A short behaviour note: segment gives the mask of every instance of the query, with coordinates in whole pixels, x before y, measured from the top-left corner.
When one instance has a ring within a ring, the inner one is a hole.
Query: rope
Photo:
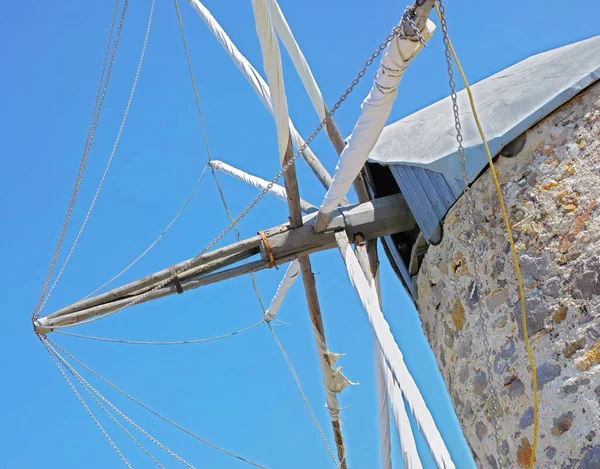
[[[70,372],[83,386],[88,388],[99,398],[114,411],[122,417],[126,421],[147,438],[172,457],[190,469],[196,469],[196,468],[161,443],[140,427],[122,412],[100,393],[67,362],[53,347],[54,343],[47,338],[50,349],[55,353],[56,356]]]
[[[67,382],[69,386],[74,393],[81,404],[93,420],[96,425],[126,466],[133,469],[127,460],[102,426],[93,413],[89,408],[73,384],[64,371],[62,367],[51,350],[45,339],[40,338],[47,350],[51,359],[58,368],[60,372]]]
[[[43,300],[49,285],[63,243],[76,201],[87,164],[88,158],[106,93],[110,79],[112,68],[116,54],[128,4],[128,0],[125,0],[108,68],[105,76],[106,67],[119,1],[115,0],[113,14],[104,56],[103,63],[92,114],[89,125],[83,152],[81,158],[78,172],[59,238],[47,275],[36,306],[32,316],[33,320],[37,319],[40,314]]]
[[[92,336],[61,331],[55,331],[56,333],[68,336],[85,339],[104,342],[125,344],[132,345],[184,345],[208,342],[227,338],[250,330],[265,322],[265,320],[262,320],[254,324],[245,328],[226,334],[214,337],[200,339],[196,339],[180,341],[140,341],[120,339],[101,337]]]
[[[205,166],[183,205],[172,220],[158,237],[135,259],[131,263],[112,278],[101,286],[84,297],[80,301],[86,300],[101,291],[120,277],[141,260],[166,234],[178,219],[193,197],[206,171],[207,166]]]
[[[333,452],[330,447],[322,429],[319,424],[317,419],[303,391],[300,380],[288,355],[275,333],[270,323],[267,323],[270,331],[292,375],[305,405],[320,435],[335,466],[339,468],[338,462]]]
[[[46,338],[46,340],[63,353],[87,371],[96,377],[128,399],[155,416],[172,426],[201,442],[221,452],[248,464],[263,469],[268,469],[267,467],[260,465],[226,450],[198,436],[158,413],[147,406],[116,386],[98,373],[86,365],[57,344]]]
[[[503,196],[502,191],[492,157],[477,112],[473,96],[468,81],[455,51],[449,39],[448,43],[460,74],[465,85],[474,119],[485,149],[493,181],[499,200],[502,214],[515,265],[515,269],[518,282],[521,307],[521,317],[525,346],[531,370],[534,403],[533,408],[533,440],[532,449],[529,467],[533,469],[534,465],[537,446],[539,422],[539,401],[535,363],[529,340],[526,317],[524,286],[518,255],[506,209]],[[442,21],[441,13],[436,1],[435,6],[439,19]]]
[[[147,47],[148,40],[152,23],[155,4],[155,0],[152,0],[143,44],[136,72],[124,114],[110,155],[90,206],[77,235],[67,256],[59,272],[40,309],[43,309],[50,298],[56,286],[63,274],[73,254],[87,224],[97,201],[118,147],[129,113],[138,82]]]

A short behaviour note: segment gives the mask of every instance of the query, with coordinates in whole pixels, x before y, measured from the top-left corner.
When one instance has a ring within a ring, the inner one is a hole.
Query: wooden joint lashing
[[[275,260],[269,243],[268,238],[264,231],[257,231],[258,234],[261,238],[263,242],[266,252],[269,263],[269,268],[271,268],[275,267]]]
[[[177,293],[181,294],[184,292],[176,269],[175,266],[171,266],[170,265],[169,270],[173,279],[173,284],[175,285]]]

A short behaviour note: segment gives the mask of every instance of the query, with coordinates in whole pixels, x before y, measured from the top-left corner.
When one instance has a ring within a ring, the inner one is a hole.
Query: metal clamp
[[[264,246],[266,250],[269,262],[269,268],[272,268],[276,266],[275,262],[271,248],[266,235],[263,231],[258,231],[257,233],[261,238],[264,244]]]
[[[169,269],[170,273],[173,278],[173,282],[176,288],[176,290],[178,294],[182,294],[184,291],[175,267],[176,266],[170,266]]]

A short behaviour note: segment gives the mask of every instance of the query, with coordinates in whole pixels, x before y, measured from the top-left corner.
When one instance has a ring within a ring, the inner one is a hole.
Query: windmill
[[[52,333],[78,335],[68,331],[73,327],[95,321],[136,305],[243,275],[253,275],[261,270],[289,264],[270,307],[265,309],[264,323],[270,324],[275,318],[286,293],[298,277],[302,277],[320,363],[339,467],[347,467],[345,444],[340,419],[338,396],[350,383],[336,366],[337,355],[328,349],[315,282],[309,256],[323,250],[338,249],[372,327],[376,344],[375,361],[380,409],[390,407],[401,442],[403,459],[407,467],[421,467],[404,404],[408,405],[439,467],[451,468],[454,464],[419,391],[407,368],[382,312],[378,280],[377,240],[382,238],[392,257],[390,240],[420,230],[411,257],[418,264],[424,246],[438,244],[442,236],[437,224],[445,212],[432,223],[416,208],[415,194],[404,188],[400,193],[377,197],[368,181],[373,177],[365,163],[377,143],[390,111],[403,72],[433,34],[435,27],[427,18],[434,5],[432,1],[418,1],[406,12],[399,25],[367,62],[345,94],[330,110],[324,103],[320,91],[280,9],[274,0],[253,1],[256,27],[262,50],[266,82],[240,53],[205,7],[198,0],[191,0],[191,4],[245,76],[275,119],[282,171],[269,182],[217,160],[210,160],[208,170],[233,176],[259,189],[261,194],[237,217],[230,216],[230,225],[197,256],[173,265],[142,279],[85,299],[43,317],[38,314],[44,302],[43,293],[34,320],[34,327],[58,363],[69,370],[64,351],[47,338]],[[284,46],[301,78],[321,123],[306,141],[301,138],[288,117],[279,46]],[[260,231],[256,236],[213,250],[226,233],[235,229],[236,225],[267,194],[287,201],[290,213],[289,222]],[[363,104],[363,111],[350,138],[345,143],[332,117],[372,63],[381,53],[382,59],[372,89]],[[328,192],[319,208],[300,199],[294,161],[300,157],[304,159]],[[330,177],[308,146],[320,131],[325,131],[340,158],[335,175]],[[389,462],[389,419],[387,411],[379,413],[383,464]],[[466,180],[447,182],[455,201],[473,181],[473,174],[468,173]],[[409,264],[407,271],[399,273],[408,290],[414,289]],[[360,203],[351,205],[344,199],[353,184]],[[448,54],[452,52],[443,15],[442,26]],[[284,186],[276,184],[282,175]],[[535,448],[530,459],[535,461]]]

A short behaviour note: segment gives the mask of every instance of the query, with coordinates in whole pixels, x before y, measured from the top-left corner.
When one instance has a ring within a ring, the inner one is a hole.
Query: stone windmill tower
[[[600,82],[600,36],[533,56],[472,86],[482,124],[499,173],[524,276],[528,330],[536,364],[540,401],[540,434],[535,468],[600,468],[600,230]],[[419,227],[413,231],[384,238],[390,260],[417,305],[426,335],[435,354],[464,432],[479,467],[529,467],[533,414],[531,403],[531,373],[523,344],[518,285],[502,218],[484,151],[464,91],[458,94],[465,143],[468,182],[463,179],[457,150],[450,97],[386,127],[368,162],[371,189],[378,196],[402,192]],[[472,186],[473,216],[469,217],[469,203],[461,193],[466,181]]]

